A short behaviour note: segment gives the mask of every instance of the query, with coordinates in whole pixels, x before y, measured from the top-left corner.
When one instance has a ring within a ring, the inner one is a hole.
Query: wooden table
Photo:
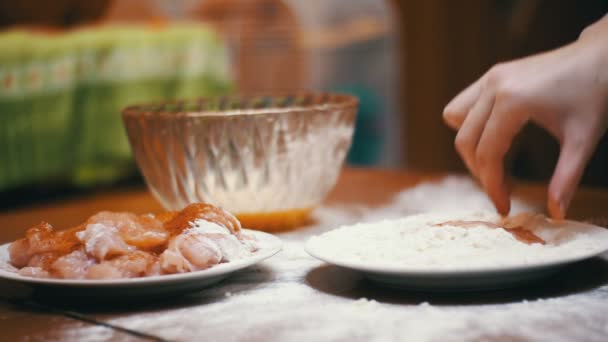
[[[259,265],[237,274],[219,285],[196,294],[144,304],[80,305],[76,303],[58,304],[41,303],[31,299],[17,299],[16,290],[0,281],[0,340],[160,340],[241,340],[260,341],[283,340],[373,340],[432,339],[447,340],[496,338],[505,340],[535,338],[534,331],[544,330],[548,337],[560,336],[565,340],[574,339],[601,340],[608,331],[608,303],[608,280],[608,263],[599,258],[584,263],[547,282],[517,290],[455,295],[412,293],[380,288],[360,278],[357,274],[323,264],[307,256],[301,248],[303,241],[321,229],[330,229],[332,223],[319,222],[317,226],[281,235],[286,245],[285,251]],[[46,205],[0,213],[0,243],[8,242],[22,235],[26,228],[42,220],[49,221],[57,227],[67,227],[83,221],[87,217],[100,210],[131,211],[138,213],[160,211],[160,206],[144,189],[138,190],[107,192]],[[398,192],[424,182],[441,180],[444,175],[415,172],[354,169],[346,169],[326,203],[328,208],[382,207]],[[608,215],[608,191],[581,189],[573,201],[570,214],[572,218],[601,220]],[[516,196],[541,206],[545,201],[545,186],[521,183],[516,189]]]

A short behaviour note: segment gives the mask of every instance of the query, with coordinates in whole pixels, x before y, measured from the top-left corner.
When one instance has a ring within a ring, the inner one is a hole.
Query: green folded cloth
[[[209,28],[196,24],[155,28],[116,26],[82,30],[60,35],[20,32],[0,32],[0,110],[0,190],[29,184],[53,182],[87,185],[115,181],[133,172],[134,166],[120,116],[121,109],[130,104],[174,98],[226,94],[232,87],[228,73],[229,68],[225,45]]]

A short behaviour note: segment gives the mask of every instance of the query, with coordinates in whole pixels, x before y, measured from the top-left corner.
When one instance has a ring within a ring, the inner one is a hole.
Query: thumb
[[[595,143],[595,139],[589,139],[589,136],[582,136],[578,134],[573,138],[564,140],[561,148],[560,155],[551,180],[548,191],[548,210],[551,217],[555,219],[564,219],[571,200],[578,186],[586,165],[590,158],[594,148]]]

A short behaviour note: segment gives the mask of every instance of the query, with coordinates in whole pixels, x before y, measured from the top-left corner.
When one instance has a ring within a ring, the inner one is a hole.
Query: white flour
[[[324,257],[350,264],[367,265],[384,267],[429,270],[436,269],[449,270],[537,264],[572,257],[585,255],[602,249],[608,238],[598,241],[596,235],[587,234],[583,228],[573,231],[570,226],[539,227],[533,231],[547,242],[543,245],[539,243],[528,244],[517,240],[513,235],[502,228],[491,228],[481,224],[469,227],[450,225],[436,225],[444,222],[453,220],[499,222],[499,216],[490,212],[460,213],[435,212],[410,216],[405,218],[342,227],[313,238],[308,246]]]

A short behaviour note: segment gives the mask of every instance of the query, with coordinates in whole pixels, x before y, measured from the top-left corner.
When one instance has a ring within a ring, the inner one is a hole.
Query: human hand
[[[514,138],[526,123],[532,122],[545,129],[560,142],[561,150],[548,190],[548,212],[554,218],[564,218],[571,199],[577,187],[585,167],[607,126],[608,84],[608,22],[602,20],[584,31],[579,40],[569,45],[549,52],[494,66],[487,73],[457,96],[445,107],[443,116],[446,123],[458,131],[454,145],[473,176],[478,179],[500,213],[506,215],[510,210],[510,189],[504,169],[504,157],[508,151]]]

